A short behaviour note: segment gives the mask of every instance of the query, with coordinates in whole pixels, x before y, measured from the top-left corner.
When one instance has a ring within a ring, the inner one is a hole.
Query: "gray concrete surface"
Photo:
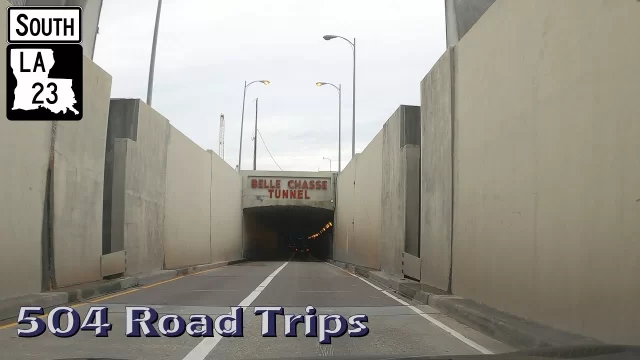
[[[4,323],[9,323],[15,320],[19,312],[20,307],[25,306],[42,306],[44,309],[79,301],[89,301],[94,298],[104,295],[141,286],[145,286],[179,277],[215,269],[226,266],[243,262],[246,260],[240,259],[238,260],[217,262],[182,268],[174,270],[160,270],[134,276],[120,278],[109,280],[104,280],[57,289],[55,292],[47,292],[30,294],[7,299],[0,300],[0,329]]]
[[[209,151],[211,164],[210,203],[210,245],[211,261],[228,261],[243,257],[242,250],[242,183],[240,174],[213,151]]]
[[[334,215],[334,226],[333,231],[334,235],[333,250],[333,259],[349,260],[349,246],[354,240],[355,235],[353,224],[353,212],[356,204],[354,200],[355,176],[355,164],[359,155],[357,154],[343,169],[337,179],[336,194],[336,207]]]
[[[640,2],[630,1],[569,0],[514,1],[502,0],[494,4],[456,46],[456,72],[454,150],[456,157],[454,182],[453,293],[547,325],[614,343],[640,344],[640,284],[637,280],[640,248],[640,156],[640,101],[640,48],[634,35],[640,33]]]
[[[112,182],[111,219],[111,244],[121,243],[126,253],[126,275],[133,275],[162,269],[164,259],[163,244],[163,236],[165,212],[165,179],[167,175],[167,156],[170,126],[168,120],[138,99],[111,100],[111,105],[118,109],[127,108],[131,111],[118,111],[109,118],[114,124],[114,137],[117,128],[134,129],[136,131],[127,131],[126,138],[116,138],[114,148],[114,174]],[[115,119],[122,115],[125,119]]]
[[[465,35],[480,19],[496,0],[445,0],[445,11],[447,46],[455,46]]]
[[[421,282],[446,290],[450,290],[451,252],[453,204],[453,107],[453,47],[444,53],[421,82],[421,170],[420,179],[421,187],[420,232]]]
[[[557,329],[501,311],[468,299],[446,293],[441,290],[415,281],[376,271],[330,260],[329,263],[348,270],[353,273],[358,274],[381,287],[390,289],[402,296],[422,304],[428,304],[426,309],[433,309],[437,312],[442,311],[441,318],[446,318],[444,322],[455,320],[483,334],[501,342],[505,349],[509,348],[523,350],[541,348],[583,345],[597,345],[603,343],[595,339]]]
[[[358,153],[355,158],[351,160],[343,170],[338,180],[339,189],[337,191],[338,197],[334,246],[334,259],[374,268],[380,268],[380,251],[382,236],[382,161],[384,132],[380,131],[368,145],[362,153]]]
[[[244,312],[244,338],[222,338],[205,358],[214,359],[283,358],[320,355],[381,355],[385,354],[432,355],[477,354],[475,350],[406,307],[344,271],[325,263],[292,261],[281,270]],[[161,315],[169,313],[187,317],[192,314],[203,313],[215,317],[228,312],[230,306],[235,306],[257,288],[260,283],[284,262],[248,262],[186,277],[102,300],[97,299],[89,305],[103,305],[109,307],[109,320],[114,326],[108,338],[96,338],[92,332],[81,331],[77,336],[65,339],[57,338],[49,333],[30,339],[16,337],[16,327],[0,329],[0,345],[4,357],[15,359],[69,358],[78,357],[104,357],[128,359],[184,359],[203,339],[186,336],[175,338],[125,338],[124,333],[125,305],[152,305]],[[318,305],[319,314],[336,313],[346,316],[361,313],[369,313],[369,335],[359,338],[334,338],[331,345],[320,345],[317,338],[297,337],[282,337],[283,321],[278,320],[278,338],[262,337],[260,333],[261,318],[252,314],[253,307],[271,304],[285,306],[286,313],[298,313],[308,305]],[[441,314],[429,306],[420,306],[423,312],[442,320],[462,335],[496,352],[508,350],[503,345],[472,330]],[[88,310],[87,304],[76,308],[83,316]]]
[[[402,256],[403,251],[411,251],[415,256],[419,255],[419,181],[420,107],[402,105],[392,115],[366,149],[350,161],[338,177],[337,200],[335,219],[335,239],[333,249],[334,259],[398,274],[403,273]]]
[[[0,274],[15,274],[11,276],[0,276],[0,299],[23,295],[41,291],[43,286],[43,254],[42,249],[45,208],[45,198],[47,194],[47,172],[49,160],[52,126],[47,122],[14,122],[6,120],[6,107],[13,105],[6,102],[6,71],[0,71],[0,113],[0,166],[3,170],[0,175],[0,227],[2,231],[0,238]],[[6,40],[7,16],[0,16],[0,36]],[[0,54],[0,68],[6,69],[6,50]],[[0,5],[5,8],[10,5],[5,1],[0,1]]]
[[[111,86],[111,76],[85,56],[83,64],[83,120],[76,122],[58,122],[55,126],[55,135],[52,140],[53,146],[53,172],[51,189],[52,226],[51,241],[55,282],[56,286],[67,286],[101,279],[100,260],[102,253],[102,224],[105,145]]]
[[[166,177],[165,210],[163,242],[165,254],[165,267],[169,269],[203,263],[211,261],[211,220],[210,216],[211,208],[210,193],[213,188],[211,180],[211,154],[204,150],[175,128],[171,126],[167,159],[167,173]],[[188,233],[189,246],[185,246],[185,237]],[[232,184],[223,183],[219,186],[231,186]]]
[[[381,182],[382,182],[381,201],[382,214],[380,250],[380,269],[386,272],[399,275],[403,274],[402,254],[407,245],[419,256],[418,247],[419,235],[418,226],[420,206],[417,200],[420,189],[417,186],[420,175],[418,171],[419,165],[419,156],[416,152],[420,147],[420,108],[416,106],[401,105],[392,115],[383,127],[382,173]],[[413,146],[413,150],[406,151]],[[410,182],[409,178],[416,181]]]

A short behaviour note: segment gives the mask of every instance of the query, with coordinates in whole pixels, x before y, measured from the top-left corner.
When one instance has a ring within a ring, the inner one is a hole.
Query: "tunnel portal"
[[[295,258],[322,260],[331,256],[333,233],[333,223],[336,195],[335,191],[336,173],[330,172],[243,171],[243,251],[244,257],[251,260],[288,259],[295,254]]]
[[[293,256],[293,260],[323,260],[331,256],[333,237],[333,210],[301,206],[272,206],[268,207],[248,208],[244,210],[244,240],[245,258],[252,260],[286,260]]]

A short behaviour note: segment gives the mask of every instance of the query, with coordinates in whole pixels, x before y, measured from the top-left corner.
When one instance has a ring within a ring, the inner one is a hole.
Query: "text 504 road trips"
[[[213,319],[209,315],[199,314],[190,315],[188,320],[178,315],[169,314],[161,316],[152,307],[130,306],[126,308],[126,337],[178,337],[187,334],[193,337],[214,337],[214,332],[223,337],[243,337],[243,307],[232,307],[231,312]],[[340,337],[347,334],[351,337],[361,337],[369,334],[369,329],[363,324],[368,322],[368,315],[354,315],[346,319],[340,315],[316,315],[316,309],[312,306],[306,306],[305,314],[285,315],[283,307],[254,307],[254,314],[262,317],[261,333],[263,337],[277,337],[276,316],[284,316],[284,336],[289,337],[298,337],[297,324],[304,324],[304,337],[317,337],[321,344],[330,344],[333,337]],[[18,329],[18,337],[36,337],[42,335],[47,329],[54,335],[60,337],[72,337],[80,331],[94,331],[96,337],[108,337],[108,332],[112,330],[112,325],[108,321],[108,308],[103,306],[90,307],[84,321],[75,309],[68,307],[57,307],[48,314],[47,323],[36,315],[44,315],[43,307],[21,307],[17,323],[31,325],[28,329]]]

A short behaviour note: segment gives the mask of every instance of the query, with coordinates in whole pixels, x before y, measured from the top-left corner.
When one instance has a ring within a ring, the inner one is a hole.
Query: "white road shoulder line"
[[[223,337],[215,333],[215,336],[205,338],[182,359],[184,360],[204,360],[220,341]],[[252,303],[273,279],[289,262],[288,260],[273,272],[253,291],[243,300],[237,305],[246,309]]]
[[[328,263],[325,263],[331,266],[335,267],[343,271],[348,274],[357,278],[369,285],[375,289],[379,291],[382,291],[383,289],[379,287],[365,279],[354,274],[346,270],[332,264]]]
[[[373,284],[365,279],[335,265],[328,263],[328,264],[346,272],[346,273],[359,279],[366,283],[375,289],[381,291],[386,295],[412,310],[438,327],[447,332],[459,340],[483,354],[494,354],[491,351],[471,340],[439,321],[403,300],[386,291],[382,291],[383,289]]]

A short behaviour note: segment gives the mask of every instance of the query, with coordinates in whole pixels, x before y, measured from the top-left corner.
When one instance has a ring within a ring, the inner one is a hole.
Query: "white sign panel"
[[[10,43],[81,43],[81,15],[82,11],[81,7],[70,6],[60,7],[41,7],[30,6],[26,7],[9,7],[7,13],[8,19],[8,30],[7,41]]]

